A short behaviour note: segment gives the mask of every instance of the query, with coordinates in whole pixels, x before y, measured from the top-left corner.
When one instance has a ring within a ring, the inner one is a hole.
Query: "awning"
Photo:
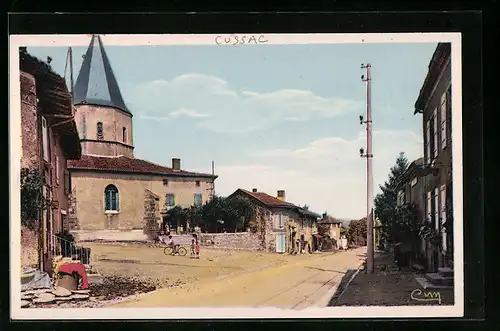
[[[314,238],[315,237],[319,239],[323,238],[324,237],[318,234],[314,234]]]

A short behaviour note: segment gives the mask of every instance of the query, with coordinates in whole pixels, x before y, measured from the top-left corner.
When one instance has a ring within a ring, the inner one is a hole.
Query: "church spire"
[[[129,112],[124,102],[119,88],[108,58],[99,35],[93,35],[91,41],[84,57],[84,59],[74,87],[74,104],[77,105],[85,104],[114,107],[124,111]]]

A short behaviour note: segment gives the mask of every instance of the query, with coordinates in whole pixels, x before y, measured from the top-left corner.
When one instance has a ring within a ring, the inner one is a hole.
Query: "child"
[[[195,246],[196,257],[194,258],[199,259],[200,251],[200,247],[198,241],[196,241]]]
[[[192,239],[191,246],[191,253],[190,251],[191,258],[194,258],[195,256],[195,252],[196,246],[195,241],[196,240]]]

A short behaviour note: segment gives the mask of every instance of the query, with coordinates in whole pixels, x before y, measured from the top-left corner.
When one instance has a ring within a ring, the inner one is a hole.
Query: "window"
[[[55,159],[55,170],[56,184],[59,185],[60,169],[59,170],[60,165],[59,160],[59,156],[56,156]]]
[[[65,194],[70,194],[71,190],[71,179],[69,171],[65,170],[64,171],[64,190]]]
[[[201,206],[202,204],[202,194],[194,194],[194,205],[197,206]]]
[[[50,161],[49,146],[48,127],[46,118],[42,117],[42,130],[43,150],[43,156],[44,160],[48,162]]]
[[[196,183],[196,187],[200,187],[200,181],[196,181],[195,185]]]
[[[411,187],[413,187],[418,183],[418,179],[417,178],[413,178],[411,182]]]
[[[397,205],[400,206],[404,204],[404,190],[403,192],[402,190],[397,193]]]
[[[441,148],[444,150],[447,144],[446,121],[447,117],[447,105],[448,101],[447,99],[448,93],[446,92],[442,95],[441,99],[440,112],[441,132]]]
[[[442,185],[440,191],[441,192],[440,201],[441,222],[441,226],[442,225],[446,222],[446,211],[447,213],[446,206],[446,185]],[[442,227],[442,247],[443,251],[446,251],[447,247],[446,242],[447,238],[446,237],[446,231],[444,227]]]
[[[438,124],[437,109],[438,108],[434,109],[433,120],[433,143],[434,141],[433,148],[433,158],[436,159],[438,155],[439,149]]]
[[[435,228],[438,232],[440,228],[439,219],[440,214],[439,207],[439,188],[435,188],[434,191],[434,216]]]
[[[429,120],[426,124],[426,142],[425,161],[426,165],[430,164],[431,162],[431,150],[430,145],[431,147],[431,140],[430,142],[431,137],[430,132],[430,122]]]
[[[126,143],[127,141],[127,131],[125,127],[122,128],[122,132],[123,142]]]
[[[427,192],[427,204],[426,202],[427,210],[427,221],[431,222],[430,221],[432,216],[432,194],[429,190],[429,192]]]
[[[278,226],[279,228],[283,228],[284,227],[283,216],[281,213],[278,216]]]
[[[119,209],[119,195],[118,190],[115,185],[110,184],[106,187],[105,192],[105,210],[108,211],[118,211]]]
[[[169,180],[167,179],[163,179],[163,184],[164,186],[168,186],[169,182]]]
[[[97,139],[103,139],[103,126],[102,122],[98,122],[97,125]]]
[[[176,206],[175,205],[175,195],[173,194],[166,194],[166,205],[170,207]]]

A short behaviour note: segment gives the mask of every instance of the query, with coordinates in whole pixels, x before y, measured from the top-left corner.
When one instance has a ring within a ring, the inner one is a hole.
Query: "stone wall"
[[[200,246],[210,247],[217,248],[226,249],[245,250],[249,250],[256,251],[264,249],[258,234],[249,232],[243,232],[239,233],[203,233],[199,234],[200,242]]]
[[[36,85],[34,77],[28,73],[21,72],[21,78],[20,76],[21,86],[21,139],[22,143],[21,154],[21,167],[26,168],[35,169],[39,167],[39,161],[38,157],[39,153],[38,130],[37,110],[36,89]]]
[[[160,225],[159,221],[161,220],[160,215],[159,200],[159,196],[150,191],[146,189],[145,191],[144,204],[144,232],[148,237],[149,241],[155,238],[159,235]]]
[[[21,267],[37,267],[39,262],[38,251],[38,234],[34,231],[27,228],[21,225]]]
[[[119,231],[121,230],[107,230],[91,231],[80,230],[70,232],[74,235],[76,242],[97,241],[107,241],[140,242],[144,242],[148,240],[147,236],[143,230]]]
[[[68,221],[68,225],[69,231],[79,230],[79,224],[77,214],[77,205],[76,194],[76,190],[73,188],[72,192],[69,199]]]

